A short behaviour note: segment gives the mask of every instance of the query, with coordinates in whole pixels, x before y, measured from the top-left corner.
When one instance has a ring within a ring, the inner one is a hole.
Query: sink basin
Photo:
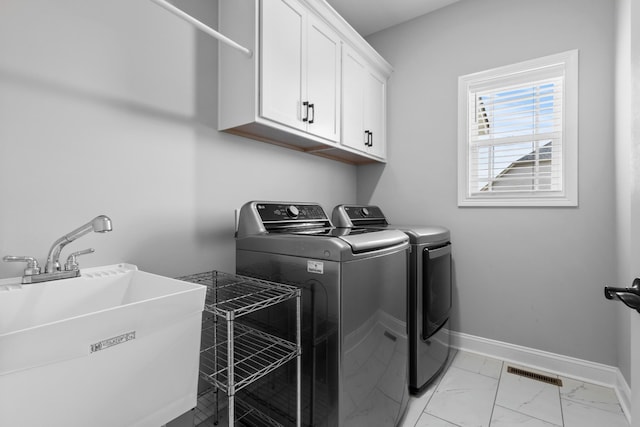
[[[127,263],[81,270],[81,277],[21,286],[19,278],[0,280],[0,403],[0,426],[160,426],[196,406],[201,322],[206,287],[139,271],[136,266]]]

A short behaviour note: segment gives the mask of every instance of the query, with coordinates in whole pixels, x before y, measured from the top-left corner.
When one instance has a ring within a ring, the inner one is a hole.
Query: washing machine
[[[345,229],[335,228],[321,206],[317,203],[252,201],[241,207],[238,218],[236,241],[236,270],[238,274],[294,285],[302,288],[302,400],[303,426],[395,426],[400,422],[408,402],[408,368],[407,305],[406,282],[408,274],[409,237],[398,230],[376,230],[360,227]],[[285,308],[276,308],[276,313],[265,314],[268,318],[256,319],[256,323],[280,325],[284,331],[293,323]],[[270,396],[285,396],[286,378],[272,382]],[[282,404],[280,412],[287,413],[287,404]],[[269,402],[272,407],[281,404]]]
[[[409,389],[414,394],[421,394],[430,383],[444,368],[450,352],[449,316],[452,304],[451,291],[451,246],[449,229],[438,226],[406,226],[389,224],[381,209],[377,206],[353,205],[340,205],[335,207],[332,213],[333,224],[338,227],[353,228],[368,228],[378,230],[395,230],[404,232],[409,238],[411,247],[408,282],[409,372]]]

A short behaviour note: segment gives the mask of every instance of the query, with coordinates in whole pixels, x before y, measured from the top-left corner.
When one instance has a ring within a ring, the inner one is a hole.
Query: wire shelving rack
[[[207,286],[200,355],[200,377],[228,396],[228,418],[230,426],[240,418],[246,416],[247,405],[236,398],[236,393],[261,378],[291,361],[296,359],[296,426],[301,426],[301,291],[298,287],[217,271],[216,270],[177,278],[182,280]],[[296,299],[296,343],[251,327],[238,321],[244,316],[291,299]],[[262,416],[258,411],[251,408],[251,417],[259,418],[267,425],[274,425],[274,421],[266,415]],[[216,422],[219,415],[216,401]]]

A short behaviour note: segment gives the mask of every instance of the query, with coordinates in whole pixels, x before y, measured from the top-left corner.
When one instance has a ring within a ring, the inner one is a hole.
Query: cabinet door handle
[[[305,122],[309,121],[308,120],[309,114],[309,103],[306,101],[302,103],[304,116],[302,117],[302,121]]]
[[[311,115],[312,114],[308,122],[310,124],[314,123],[315,117],[315,111],[314,104],[309,102],[308,107],[311,111]]]
[[[369,130],[365,130],[365,139],[364,144],[365,146],[369,146],[369,136],[370,132]]]

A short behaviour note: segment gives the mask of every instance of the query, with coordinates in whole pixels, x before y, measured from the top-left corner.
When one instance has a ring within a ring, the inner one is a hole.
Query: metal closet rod
[[[220,41],[240,51],[249,57],[252,57],[252,51],[230,39],[227,37],[186,13],[165,0],[150,0],[153,2],[162,7],[168,11],[193,25],[197,28]]]

